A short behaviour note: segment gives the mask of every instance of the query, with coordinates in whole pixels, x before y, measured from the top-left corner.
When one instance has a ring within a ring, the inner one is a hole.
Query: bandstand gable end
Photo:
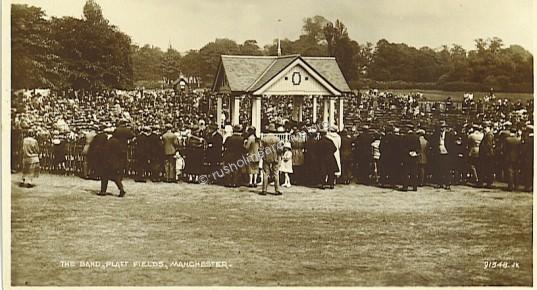
[[[329,95],[338,96],[342,94],[329,83],[325,80],[313,69],[306,64],[299,58],[279,73],[271,78],[268,82],[252,93],[255,95]]]

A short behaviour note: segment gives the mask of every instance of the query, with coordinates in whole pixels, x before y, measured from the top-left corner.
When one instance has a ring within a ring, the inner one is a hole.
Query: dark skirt
[[[185,167],[184,172],[187,174],[199,175],[205,173],[204,166],[204,152],[203,148],[190,148],[187,153],[185,157]]]

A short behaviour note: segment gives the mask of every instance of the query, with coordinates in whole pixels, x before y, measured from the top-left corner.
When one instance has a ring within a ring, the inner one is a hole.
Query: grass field
[[[117,197],[117,188],[111,183],[109,191],[115,195],[97,196],[99,182],[70,177],[43,175],[38,179],[39,185],[33,189],[19,188],[16,184],[21,175],[12,176],[12,285],[111,286],[251,285],[266,286],[284,285],[301,286],[423,286],[446,285],[532,285],[532,193],[459,187],[447,191],[425,187],[416,192],[402,192],[358,185],[338,186],[332,191],[299,187],[284,189],[284,196],[259,196],[256,189],[243,187],[238,190],[214,186],[185,184],[141,184],[126,180],[127,195],[122,199]],[[173,261],[226,261],[228,268],[184,268],[173,266]],[[80,261],[93,262],[127,261],[126,267],[91,268],[80,267]],[[518,262],[519,268],[483,269],[487,260]],[[136,261],[155,261],[154,267],[133,267]],[[73,261],[70,267],[62,266],[62,261]]]
[[[426,90],[420,90],[416,89],[412,90],[392,89],[394,90],[386,90],[398,94],[405,94],[415,92],[419,92],[423,93],[425,97],[429,100],[434,101],[443,101],[450,97],[455,101],[462,101],[463,99],[464,91],[454,91]],[[495,94],[497,98],[508,99],[514,101],[520,100],[525,101],[533,99],[533,94],[529,93],[510,93],[496,92]],[[474,92],[474,97],[481,98],[489,92]]]

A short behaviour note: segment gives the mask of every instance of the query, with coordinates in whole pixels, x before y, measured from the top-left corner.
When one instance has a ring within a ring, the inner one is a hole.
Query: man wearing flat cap
[[[274,181],[275,191],[275,195],[283,195],[279,189],[280,185],[279,176],[279,169],[281,162],[281,157],[283,148],[283,144],[276,135],[271,134],[267,134],[261,138],[260,145],[260,150],[263,156],[262,164],[263,170],[263,183],[262,188],[261,195],[266,195],[270,177]],[[276,133],[277,131],[275,123],[269,124],[268,131],[271,133]]]
[[[511,191],[516,190],[520,180],[518,172],[519,168],[521,153],[522,141],[520,136],[517,136],[517,127],[510,127],[510,131],[509,135],[504,137],[503,143],[503,152],[504,156],[503,160],[505,164],[505,169],[506,177],[508,185],[508,190]]]
[[[164,172],[164,182],[176,182],[176,167],[175,156],[176,152],[179,148],[179,140],[176,134],[172,133],[173,126],[169,123],[165,125],[166,131],[162,137],[165,157],[164,162],[165,169]]]

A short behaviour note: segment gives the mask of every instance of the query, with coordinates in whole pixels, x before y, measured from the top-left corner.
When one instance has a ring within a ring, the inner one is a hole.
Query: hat
[[[508,121],[507,121],[503,123],[504,124],[502,125],[507,127],[512,125],[512,122]]]
[[[239,123],[238,125],[233,126],[233,132],[238,133],[238,132],[242,132],[242,127]]]
[[[491,122],[489,121],[484,121],[483,123],[483,127],[490,127],[491,126]]]
[[[270,123],[272,124],[269,124],[268,129],[269,132],[275,132],[276,130],[275,124],[274,123]]]
[[[527,126],[526,124],[526,129],[533,131],[534,130],[533,126],[534,127],[532,124],[528,124]]]
[[[419,130],[418,128],[417,132],[416,130],[417,134],[421,135],[425,135],[426,131],[425,133],[425,130],[420,128]]]
[[[281,126],[277,128],[277,132],[281,133],[285,132],[285,128],[282,126]]]
[[[332,132],[337,132],[338,130],[336,126],[332,125],[331,127],[330,125],[329,131]]]
[[[439,123],[439,127],[448,127],[446,121],[445,120],[441,120]]]
[[[292,149],[291,144],[291,143],[287,141],[287,142],[284,143],[284,148]]]
[[[166,129],[169,130],[173,128],[173,125],[171,123],[167,123],[165,126]]]
[[[115,128],[113,127],[106,127],[103,131],[106,133],[113,133],[115,130]]]

